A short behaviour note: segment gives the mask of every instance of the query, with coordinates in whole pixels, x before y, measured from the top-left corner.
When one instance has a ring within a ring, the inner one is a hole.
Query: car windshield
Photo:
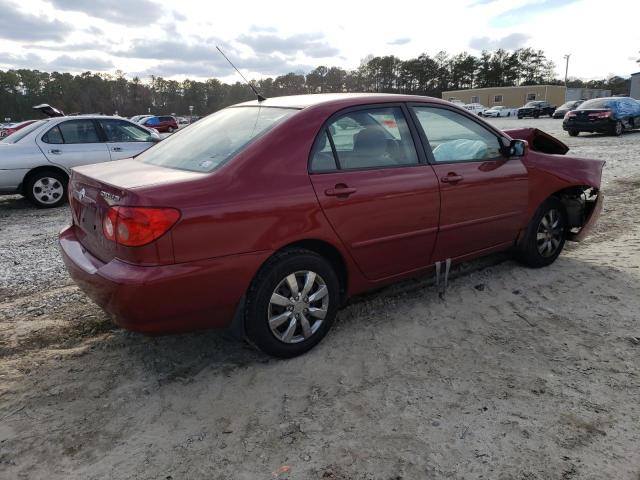
[[[237,154],[251,142],[299,110],[294,109],[267,107],[232,107],[217,112],[199,121],[188,128],[173,135],[142,154],[137,158],[146,163],[172,168],[200,172],[210,172]]]
[[[538,106],[543,104],[543,102],[537,101],[531,101],[533,102],[529,102],[524,106],[527,107],[533,107]]]
[[[558,109],[569,109],[574,107],[576,103],[577,102],[567,102],[560,106]]]
[[[580,110],[589,109],[601,109],[610,108],[612,103],[611,99],[593,99],[585,102],[581,104],[579,108]]]
[[[18,142],[35,130],[46,123],[49,120],[41,120],[33,123],[0,140],[1,143],[8,143],[13,144]]]

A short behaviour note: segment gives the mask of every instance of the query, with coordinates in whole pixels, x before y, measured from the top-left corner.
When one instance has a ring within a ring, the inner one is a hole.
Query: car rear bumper
[[[605,132],[609,131],[614,127],[615,123],[614,121],[605,118],[605,119],[590,120],[578,121],[574,119],[565,120],[563,123],[563,127],[564,131],[573,130],[585,132]]]
[[[4,170],[0,169],[0,194],[10,194],[19,193],[21,185],[29,169],[16,169]]]
[[[89,253],[81,244],[76,235],[74,226],[69,226],[60,233],[59,244],[63,259],[70,276],[89,297],[111,315],[116,324],[129,330],[153,334],[161,334],[215,327],[222,328],[229,326],[237,306],[259,267],[269,256],[269,251],[229,256],[179,264],[155,266],[143,266],[128,264],[117,259],[104,263]]]
[[[597,222],[600,216],[603,207],[604,199],[604,195],[599,191],[597,200],[595,205],[589,215],[584,225],[578,233],[569,236],[569,240],[578,242],[583,240],[590,233],[594,226]]]

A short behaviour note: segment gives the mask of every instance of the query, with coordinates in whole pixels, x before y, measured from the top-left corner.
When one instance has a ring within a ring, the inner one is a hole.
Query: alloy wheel
[[[60,200],[64,194],[64,187],[58,179],[51,177],[42,177],[35,182],[32,189],[34,198],[39,202],[46,205],[54,204]]]
[[[315,272],[307,270],[303,270],[289,274],[278,283],[271,296],[268,308],[267,316],[270,330],[275,337],[284,343],[292,344],[301,342],[311,337],[321,326],[327,314],[329,303],[329,291],[323,278]]]
[[[550,257],[554,255],[562,243],[562,237],[564,233],[564,229],[561,223],[561,216],[559,211],[555,209],[550,209],[542,218],[538,226],[536,239],[537,243],[537,248],[540,255],[544,257]]]

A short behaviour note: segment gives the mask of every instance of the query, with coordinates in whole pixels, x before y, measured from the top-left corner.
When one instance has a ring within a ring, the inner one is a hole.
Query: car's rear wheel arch
[[[335,246],[328,242],[322,240],[312,239],[304,239],[288,244],[277,250],[274,255],[286,250],[299,249],[303,249],[311,251],[322,257],[330,263],[333,268],[340,283],[340,294],[341,302],[345,302],[348,289],[348,271],[346,263],[342,254]]]
[[[55,172],[61,174],[67,183],[69,179],[69,174],[63,169],[53,165],[49,166],[42,166],[36,167],[30,170],[25,176],[20,187],[20,193],[24,196],[26,196],[26,186],[31,178],[36,175],[43,172]]]

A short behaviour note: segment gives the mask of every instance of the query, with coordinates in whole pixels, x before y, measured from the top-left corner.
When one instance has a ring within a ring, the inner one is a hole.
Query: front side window
[[[423,130],[431,147],[435,162],[478,161],[496,158],[501,156],[500,144],[497,136],[474,121],[458,113],[446,109],[431,107],[413,107],[419,124]]]
[[[140,161],[160,166],[198,172],[210,172],[234,156],[254,140],[297,112],[297,109],[268,107],[231,107],[219,111],[193,124],[188,128],[166,139],[137,157]]]
[[[92,120],[84,119],[82,120],[73,120],[65,121],[59,124],[58,125],[58,132],[49,131],[48,134],[51,133],[51,139],[56,141],[56,143],[74,144],[93,143],[99,143],[100,140],[96,130],[94,122]],[[62,142],[58,141],[60,135]],[[42,141],[46,141],[44,137]]]
[[[145,142],[149,141],[150,134],[145,130],[130,123],[120,120],[112,120],[106,119],[99,121],[102,128],[107,138],[107,142]]]
[[[357,110],[340,116],[330,124],[328,130],[336,150],[338,166],[343,170],[380,167],[402,166],[418,164],[418,158],[408,125],[400,106]]]

